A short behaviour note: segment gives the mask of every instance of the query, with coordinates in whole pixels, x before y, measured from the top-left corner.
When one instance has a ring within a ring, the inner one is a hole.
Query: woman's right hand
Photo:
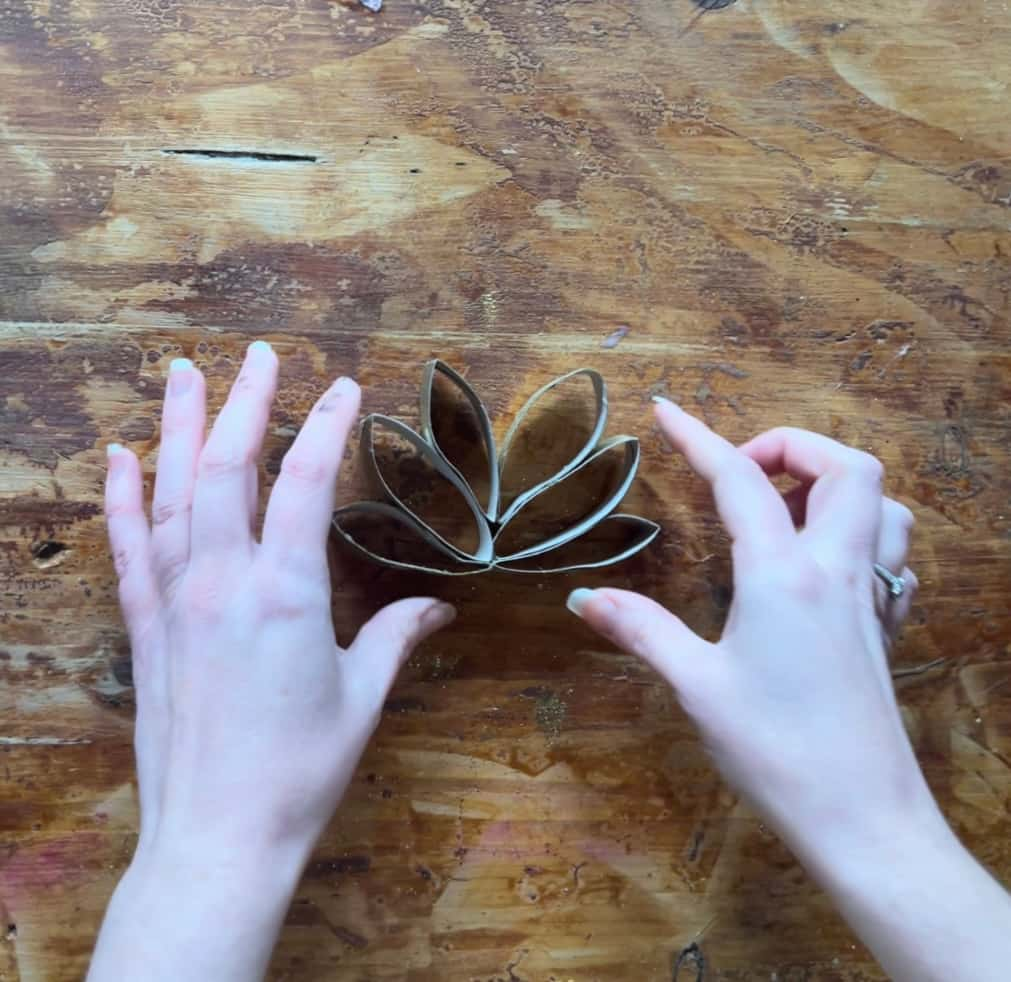
[[[702,640],[667,610],[643,596],[618,590],[576,591],[569,604],[588,624],[626,650],[644,658],[671,683],[723,775],[758,808],[791,844],[801,847],[810,834],[848,833],[854,821],[872,814],[885,823],[914,810],[933,815],[933,805],[905,731],[892,686],[886,650],[908,612],[917,581],[905,565],[913,516],[907,508],[882,495],[882,465],[873,457],[814,433],[784,428],[765,433],[738,449],[670,402],[658,401],[656,415],[665,434],[712,488],[719,513],[733,541],[734,595],[723,636],[715,645]],[[873,570],[875,562],[906,579],[902,597],[892,600]],[[784,498],[769,479],[785,472],[801,483]]]
[[[656,408],[661,429],[711,487],[719,513],[733,541],[734,596],[722,638],[715,644],[704,641],[660,605],[638,594],[612,589],[574,591],[568,605],[601,634],[652,664],[672,685],[724,777],[757,807],[831,896],[892,979],[908,982],[940,982],[949,978],[953,953],[958,958],[958,978],[982,982],[1004,980],[1011,960],[1011,898],[956,840],[931,796],[903,726],[888,667],[887,649],[908,612],[917,581],[905,565],[913,515],[882,494],[882,467],[875,458],[808,431],[776,428],[737,448],[665,399]],[[907,589],[892,600],[874,572],[875,562],[904,577]],[[786,472],[801,484],[782,496],[768,478]]]

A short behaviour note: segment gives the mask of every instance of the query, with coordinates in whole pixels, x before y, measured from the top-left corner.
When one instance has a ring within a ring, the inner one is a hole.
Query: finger
[[[643,659],[677,688],[681,674],[680,666],[688,656],[702,651],[709,644],[691,631],[683,622],[659,604],[637,593],[609,588],[592,590],[578,588],[569,595],[566,606],[596,631],[627,652]]]
[[[347,653],[349,660],[349,670],[354,672],[363,699],[372,707],[382,705],[397,673],[417,645],[455,619],[456,612],[453,606],[433,598],[410,598],[388,605],[371,618],[361,629]]]
[[[199,456],[193,503],[191,554],[195,556],[219,552],[225,548],[249,549],[252,545],[256,508],[256,476],[257,464],[276,387],[278,360],[273,350],[266,342],[256,341],[249,346],[242,368]]]
[[[161,438],[152,507],[152,551],[154,570],[163,590],[168,590],[181,575],[189,559],[192,509],[197,463],[204,441],[205,419],[205,383],[202,375],[187,358],[178,358],[171,363],[162,414]]]
[[[887,642],[891,645],[895,643],[898,638],[902,628],[908,619],[919,588],[919,581],[915,574],[907,567],[903,567],[901,575],[906,584],[902,595],[898,598],[890,598],[885,607],[881,618],[882,626]]]
[[[656,417],[665,435],[684,456],[693,470],[710,484],[719,515],[734,541],[757,551],[774,546],[793,534],[793,529],[788,512],[780,495],[754,462],[700,421],[669,401],[657,397]]]
[[[119,597],[125,620],[132,633],[138,632],[157,609],[158,594],[151,566],[150,531],[145,514],[143,499],[143,482],[139,462],[134,454],[118,444],[110,444],[107,448],[108,467],[105,490],[105,513],[116,574],[119,582]]]
[[[876,553],[881,512],[883,468],[872,455],[845,446],[827,437],[804,430],[782,427],[761,434],[740,447],[741,452],[753,460],[770,476],[786,473],[797,480],[812,485],[807,496],[804,535],[829,542],[855,556],[872,561]]]
[[[882,513],[876,561],[889,570],[894,571],[900,570],[905,566],[908,555],[911,534],[915,523],[914,514],[904,505],[886,496],[882,503]]]
[[[318,561],[324,558],[325,545],[333,511],[337,477],[349,433],[357,419],[360,403],[360,389],[350,378],[339,378],[316,403],[291,447],[285,455],[269,501],[264,524],[263,541],[265,547],[303,555],[310,553]]]

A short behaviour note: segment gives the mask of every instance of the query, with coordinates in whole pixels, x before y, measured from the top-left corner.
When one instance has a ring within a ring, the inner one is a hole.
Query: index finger
[[[756,462],[767,475],[785,474],[813,486],[808,494],[804,533],[832,540],[860,553],[875,554],[882,511],[882,488],[883,468],[875,457],[817,433],[789,427],[780,427],[757,436],[740,447],[740,451]]]
[[[276,550],[309,552],[323,558],[335,499],[335,486],[348,435],[358,416],[361,390],[351,378],[338,378],[315,404],[292,445],[284,456],[280,472],[270,497],[264,521],[263,546]]]
[[[693,470],[710,484],[718,513],[734,542],[756,551],[777,546],[794,536],[794,528],[786,506],[778,492],[755,462],[700,421],[669,400],[656,397],[656,417],[665,435],[683,455]]]

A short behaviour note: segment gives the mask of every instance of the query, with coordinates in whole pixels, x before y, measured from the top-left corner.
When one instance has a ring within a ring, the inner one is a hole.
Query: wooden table
[[[688,0],[388,1],[380,14],[323,0],[4,0],[0,5],[0,361],[2,754],[0,979],[79,979],[105,902],[134,845],[138,814],[130,738],[135,704],[100,507],[105,443],[127,442],[153,473],[166,364],[181,353],[198,362],[218,405],[247,341],[267,337],[283,356],[283,382],[265,459],[268,476],[324,381],[349,370],[366,386],[366,407],[413,419],[422,362],[440,355],[467,374],[504,426],[526,395],[558,373],[589,364],[610,381],[613,429],[640,433],[644,460],[628,508],[663,521],[664,537],[640,558],[598,575],[437,580],[351,563],[334,605],[342,638],[386,599],[431,589],[460,605],[459,623],[417,653],[398,683],[376,737],[298,892],[271,971],[276,980],[668,980],[678,951],[696,941],[707,957],[706,979],[853,980],[883,977],[793,859],[716,778],[669,690],[648,669],[599,642],[562,608],[573,585],[618,584],[662,597],[703,633],[717,634],[729,597],[728,549],[704,490],[651,426],[648,396],[667,392],[736,440],[783,421],[820,430],[881,456],[891,492],[915,508],[921,597],[896,658],[900,665],[946,664],[896,683],[921,760],[953,826],[1000,876],[1011,877],[1011,706],[1008,580],[1011,545],[1009,278],[1011,29],[999,0],[799,3],[753,0],[702,13]],[[630,330],[613,349],[600,344],[622,324]]]

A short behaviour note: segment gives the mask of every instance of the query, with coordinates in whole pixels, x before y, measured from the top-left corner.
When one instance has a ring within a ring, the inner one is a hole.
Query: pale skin
[[[277,357],[268,345],[254,343],[223,409],[205,438],[205,386],[199,371],[184,360],[174,363],[167,388],[151,518],[144,511],[140,465],[129,449],[110,447],[106,509],[123,613],[132,646],[137,703],[136,746],[141,816],[138,848],[110,903],[93,956],[89,980],[254,980],[262,977],[304,864],[342,797],[399,667],[418,643],[453,620],[454,609],[432,597],[399,601],[374,616],[345,650],[335,642],[325,544],[342,451],[358,414],[360,392],[353,381],[339,378],[317,402],[288,453],[270,496],[262,531],[256,528],[258,459],[277,380]],[[705,482],[733,542],[734,598],[721,640],[705,642],[656,601],[618,589],[576,590],[568,607],[609,641],[648,662],[671,685],[723,777],[775,828],[895,980],[942,982],[957,950],[960,978],[998,982],[1011,958],[1011,899],[959,843],[931,797],[905,732],[889,675],[887,652],[908,612],[917,581],[906,565],[912,514],[882,493],[882,469],[874,458],[807,431],[777,428],[737,448],[673,404],[661,400],[654,409],[660,428]],[[871,570],[874,562],[905,576],[909,588],[903,598],[891,601]],[[769,480],[784,472],[802,485],[784,499]]]

